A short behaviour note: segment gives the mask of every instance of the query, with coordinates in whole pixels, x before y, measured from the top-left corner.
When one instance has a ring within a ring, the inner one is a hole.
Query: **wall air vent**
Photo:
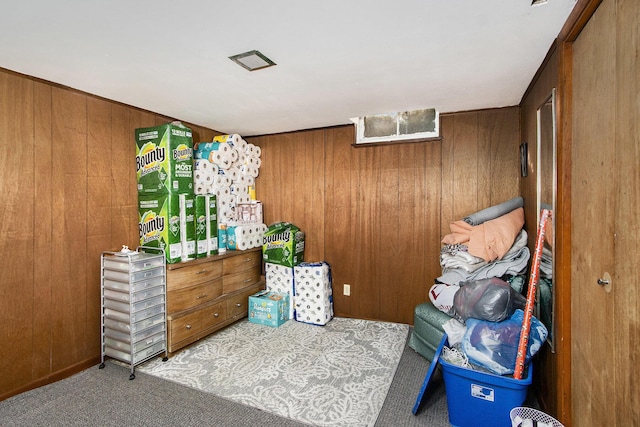
[[[351,119],[356,124],[356,144],[386,143],[389,142],[411,142],[415,141],[435,138],[439,138],[439,113],[435,108],[365,116]]]

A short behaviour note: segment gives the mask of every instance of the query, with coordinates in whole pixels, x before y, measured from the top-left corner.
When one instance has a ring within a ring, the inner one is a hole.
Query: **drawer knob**
[[[213,316],[217,318],[218,316],[219,318],[219,313],[214,313],[214,315]]]
[[[204,295],[197,296],[196,299],[201,299],[207,297],[207,294],[202,294]]]
[[[237,307],[241,307],[243,305],[241,303],[237,303],[236,305]]]
[[[189,324],[187,324],[186,327],[187,330],[189,330],[193,327]]]
[[[246,279],[242,282],[247,283],[248,283],[252,281],[252,278],[247,278],[249,279]]]
[[[207,272],[209,270],[206,269],[196,272],[196,274],[202,274]]]

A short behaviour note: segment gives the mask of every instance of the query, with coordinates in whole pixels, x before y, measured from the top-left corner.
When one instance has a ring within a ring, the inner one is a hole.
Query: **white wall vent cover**
[[[439,138],[439,113],[435,108],[365,116],[351,119],[356,124],[356,144],[362,144],[386,142],[422,140],[432,138]]]

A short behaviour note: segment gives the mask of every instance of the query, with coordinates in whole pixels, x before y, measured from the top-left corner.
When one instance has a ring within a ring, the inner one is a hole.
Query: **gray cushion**
[[[444,333],[443,325],[452,318],[445,313],[434,307],[432,303],[429,301],[416,306],[414,313],[414,326],[410,337],[409,346],[428,360],[432,361],[436,351]]]

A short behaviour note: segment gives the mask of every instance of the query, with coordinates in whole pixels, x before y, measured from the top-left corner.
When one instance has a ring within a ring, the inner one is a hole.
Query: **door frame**
[[[556,261],[554,274],[556,317],[556,342],[555,371],[558,375],[555,379],[555,397],[556,415],[563,424],[568,427],[572,426],[571,369],[571,238],[571,188],[572,118],[573,114],[572,103],[572,82],[573,44],[603,0],[579,0],[575,6],[558,36],[557,45],[559,52],[557,102],[559,107],[557,113],[557,179],[556,240]]]

